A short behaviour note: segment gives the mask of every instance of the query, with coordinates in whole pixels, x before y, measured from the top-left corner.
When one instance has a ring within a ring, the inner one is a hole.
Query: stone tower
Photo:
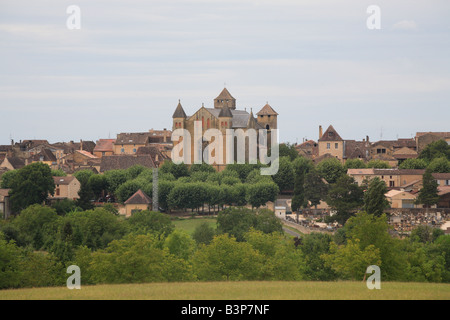
[[[257,116],[257,122],[265,129],[269,130],[273,129],[277,129],[277,119],[278,113],[274,111],[274,110],[268,103],[256,114]]]
[[[180,99],[177,107],[172,117],[173,119],[173,130],[171,131],[175,131],[177,129],[185,129],[186,127],[186,119],[187,117],[185,112],[181,104]]]
[[[220,94],[220,95],[214,99],[214,108],[217,109],[221,109],[225,107],[227,107],[232,110],[236,110],[236,100],[225,87]]]

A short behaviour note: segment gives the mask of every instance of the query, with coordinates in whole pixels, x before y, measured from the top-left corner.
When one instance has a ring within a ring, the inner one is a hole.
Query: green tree
[[[426,171],[423,176],[423,187],[419,190],[419,194],[417,198],[416,203],[425,205],[428,208],[438,203],[439,199],[438,192],[438,185],[435,179],[434,179],[430,170],[426,170]]]
[[[426,160],[424,159],[414,158],[410,158],[412,159],[407,159],[402,162],[399,166],[399,169],[426,169],[426,168],[428,164]]]
[[[185,177],[189,176],[189,169],[187,165],[183,163],[179,164],[176,164],[171,161],[165,161],[161,167],[159,169],[161,173],[168,173],[173,174],[173,176],[177,179],[181,177]]]
[[[213,239],[215,235],[215,231],[213,227],[208,223],[207,222],[203,222],[196,227],[192,235],[192,237],[196,242],[196,243],[200,245],[201,244],[208,245]]]
[[[213,281],[258,280],[261,276],[261,271],[263,268],[261,255],[248,243],[244,242],[238,242],[234,237],[230,237],[226,234],[215,237],[209,245],[200,247],[195,254],[193,260],[193,265],[199,280],[204,281]]]
[[[363,208],[367,213],[377,215],[375,216],[380,216],[384,213],[385,209],[389,208],[390,204],[385,195],[387,191],[386,183],[378,177],[376,177],[370,181],[368,187],[367,191],[365,191],[364,196],[364,204]]]
[[[0,289],[15,288],[19,287],[21,282],[21,278],[22,274],[20,268],[21,258],[22,254],[22,250],[16,245],[14,241],[9,242],[4,239],[4,235],[0,232]]]
[[[360,169],[367,168],[367,166],[365,162],[363,160],[359,159],[349,159],[345,162],[344,166],[345,170],[352,169]]]
[[[268,201],[275,202],[276,197],[279,193],[279,189],[277,185],[273,183],[260,182],[260,183],[249,185],[247,187],[247,202],[252,205],[252,207],[258,208],[261,206],[266,205]]]
[[[352,177],[346,175],[342,175],[336,182],[337,183],[332,184],[328,192],[327,199],[327,204],[333,209],[337,211],[337,215],[334,217],[339,223],[344,224],[350,216],[352,216],[354,212],[364,204],[364,193],[362,189],[355,181]]]
[[[168,248],[169,252],[175,256],[184,260],[189,260],[193,254],[195,250],[195,242],[189,234],[182,230],[178,230],[176,229],[166,238],[164,243],[164,247]]]
[[[429,144],[420,152],[419,157],[421,159],[423,159],[429,162],[437,158],[443,157],[450,161],[450,146],[445,140],[441,139],[441,140],[436,141]]]
[[[306,174],[313,169],[313,165],[311,161],[303,157],[299,157],[294,160],[293,164],[294,176],[294,186],[292,202],[291,206],[293,211],[297,211],[301,208],[306,206],[305,193],[305,186],[304,188],[305,178]]]
[[[294,161],[298,156],[299,158],[299,154],[295,147],[295,145],[288,143],[284,143],[279,145],[279,157],[289,157],[290,161]]]
[[[107,181],[104,175],[99,174],[95,174],[91,176],[90,177],[88,181],[92,191],[97,199],[99,199],[107,189]]]
[[[387,169],[391,168],[388,162],[376,159],[372,159],[374,160],[370,160],[367,164],[367,168]]]
[[[354,240],[349,240],[346,245],[337,246],[333,241],[330,246],[330,253],[323,255],[326,265],[334,270],[338,274],[340,279],[349,280],[362,280],[365,274],[367,267],[371,265],[381,265],[380,253],[379,250],[372,245],[370,245],[362,249],[357,238]]]
[[[130,231],[135,233],[142,234],[152,233],[156,235],[160,239],[167,237],[171,233],[172,233],[175,227],[174,226],[168,215],[162,213],[150,211],[140,211],[134,213],[131,217],[127,219],[127,222],[130,226]]]
[[[17,175],[19,170],[12,170],[5,172],[1,177],[1,188],[6,189],[12,188],[11,187],[13,182]]]
[[[279,160],[279,169],[277,173],[272,177],[274,182],[278,185],[279,189],[281,192],[286,191],[293,190],[294,184],[293,175],[294,177],[294,170],[293,166],[289,157],[281,157]]]
[[[10,194],[11,208],[13,212],[17,213],[29,206],[35,204],[42,204],[47,198],[49,194],[53,195],[54,193],[55,186],[50,167],[47,165],[39,162],[35,162],[18,170],[17,174],[11,183],[10,187],[11,189]]]
[[[312,206],[318,207],[316,206],[320,204],[320,202],[326,198],[328,187],[315,169],[306,174],[304,184],[305,196],[305,200],[310,202]]]
[[[340,161],[336,158],[327,158],[317,164],[316,168],[319,173],[327,182],[331,184],[336,182],[339,178],[346,174],[346,171],[344,167]]]
[[[107,189],[108,193],[113,194],[114,194],[118,187],[127,181],[127,174],[125,170],[115,169],[117,170],[110,170],[105,172],[104,175],[105,178],[107,183]]]
[[[51,172],[52,176],[55,177],[60,177],[67,176],[67,174],[61,169],[52,169]]]
[[[446,157],[442,157],[440,158],[436,158],[431,161],[427,167],[427,169],[433,173],[450,173],[450,161],[445,158]]]

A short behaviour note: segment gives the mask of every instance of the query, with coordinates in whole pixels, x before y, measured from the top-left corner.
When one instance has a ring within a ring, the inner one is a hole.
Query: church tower
[[[232,110],[236,110],[236,100],[225,87],[220,94],[220,95],[214,99],[214,108],[217,109],[221,109],[225,107],[227,107]]]
[[[278,113],[274,111],[274,110],[268,103],[256,114],[257,116],[257,122],[265,129],[269,130],[273,129],[277,129],[277,119]]]
[[[175,131],[177,129],[184,129],[186,128],[186,124],[185,122],[187,117],[185,112],[181,104],[180,99],[177,107],[173,115],[173,130],[171,131]]]

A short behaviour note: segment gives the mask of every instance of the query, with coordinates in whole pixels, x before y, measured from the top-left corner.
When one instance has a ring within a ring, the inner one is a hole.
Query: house
[[[318,157],[324,156],[328,154],[342,161],[343,161],[344,157],[344,141],[331,124],[326,131],[322,134],[322,126],[319,127],[318,151]]]
[[[299,155],[309,159],[311,160],[315,159],[318,155],[318,143],[312,140],[307,140],[300,144],[295,146],[295,148],[299,154]]]
[[[32,155],[28,160],[29,164],[30,163],[40,162],[46,164],[52,169],[58,169],[58,166],[57,159],[54,153],[49,149],[42,149],[39,153]]]
[[[81,187],[80,182],[73,176],[66,176],[62,177],[53,177],[55,185],[55,189],[53,197],[51,195],[47,198],[51,201],[61,200],[65,199],[74,200],[79,199],[78,193]]]
[[[137,152],[136,155],[140,156],[141,155],[150,155],[152,159],[152,160],[156,167],[160,167],[164,162],[166,160],[170,160],[166,153],[162,152],[161,149],[155,146],[149,146],[145,147],[140,147]]]
[[[450,144],[450,132],[417,132],[415,138],[417,148],[417,152],[419,153],[429,144],[436,141],[440,140],[444,140],[448,143]]]
[[[450,186],[439,186],[438,189],[439,201],[437,205],[438,208],[450,208]]]
[[[152,210],[152,199],[140,189],[135,193],[124,203],[125,207],[126,217],[130,217],[134,212],[139,211],[148,210]]]
[[[9,193],[10,189],[0,189],[0,217],[4,218],[2,219],[7,219],[9,218],[11,214],[10,203],[9,199],[10,199]]]
[[[104,156],[109,156],[114,154],[114,144],[116,141],[116,139],[99,139],[96,143],[96,145],[93,151],[93,155],[97,157],[98,158],[100,158]]]
[[[151,155],[146,154],[142,155],[119,155],[105,156],[101,158],[100,171],[102,173],[112,170],[121,169],[127,169],[135,165],[141,165],[148,168],[156,168],[157,166],[153,160]]]
[[[390,203],[391,204],[391,208],[416,208],[418,207],[415,203],[418,194],[414,194],[409,192],[398,190],[390,190],[390,191],[385,194],[385,195],[387,199]]]
[[[347,172],[348,175],[353,177],[358,184],[361,185],[365,179],[370,180],[376,177],[380,179],[385,182],[388,188],[401,188],[402,186],[406,186],[412,183],[417,183],[417,179],[418,180],[422,181],[425,170],[419,169],[349,169]]]
[[[140,147],[144,147],[148,145],[149,141],[149,132],[142,132],[140,133],[121,133],[117,135],[117,138],[113,145],[114,145],[114,155],[134,155]]]
[[[432,175],[433,177],[437,182],[439,186],[450,186],[450,173],[433,173]]]
[[[14,170],[23,168],[26,165],[24,160],[18,157],[5,157],[3,161],[0,165],[0,167],[6,168],[9,170]]]

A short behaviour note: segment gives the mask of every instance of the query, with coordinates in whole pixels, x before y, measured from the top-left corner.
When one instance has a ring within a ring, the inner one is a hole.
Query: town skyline
[[[16,141],[44,137],[52,141],[89,140],[112,137],[121,132],[136,132],[171,126],[170,115],[180,99],[188,113],[198,109],[202,104],[212,108],[212,99],[225,85],[235,97],[240,108],[260,109],[267,102],[280,112],[280,141],[301,143],[304,138],[316,140],[319,125],[326,127],[331,124],[347,139],[362,139],[368,135],[372,140],[410,138],[418,131],[448,131],[450,91],[450,47],[448,42],[450,27],[446,14],[449,4],[441,0],[419,4],[406,1],[377,1],[381,14],[381,30],[371,30],[366,26],[368,7],[375,3],[348,0],[337,3],[328,0],[317,3],[305,1],[173,1],[169,3],[157,0],[144,3],[135,0],[124,3],[80,0],[76,5],[80,7],[81,25],[80,30],[69,30],[66,25],[68,3],[50,1],[38,5],[32,1],[15,2],[7,1],[0,4],[0,32],[2,49],[0,53],[0,107],[4,121],[0,128],[0,144],[10,144],[10,137]]]

